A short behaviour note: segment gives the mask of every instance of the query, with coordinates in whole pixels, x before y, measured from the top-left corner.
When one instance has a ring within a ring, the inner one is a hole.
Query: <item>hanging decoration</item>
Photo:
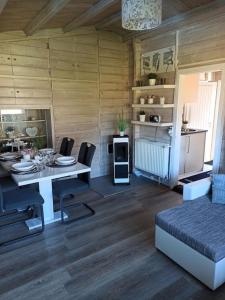
[[[122,0],[122,27],[129,30],[145,30],[154,28],[160,25],[161,24],[162,14],[162,0]]]

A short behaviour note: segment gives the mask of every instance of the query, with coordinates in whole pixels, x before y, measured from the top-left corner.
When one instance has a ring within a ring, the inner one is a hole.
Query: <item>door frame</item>
[[[221,79],[221,91],[219,101],[219,108],[217,124],[215,147],[214,157],[213,164],[213,172],[217,173],[219,169],[221,154],[222,143],[225,113],[225,62],[220,64],[215,64],[195,67],[183,69],[178,70],[176,76],[176,84],[174,97],[174,101],[175,107],[173,113],[173,131],[171,143],[170,168],[170,186],[173,187],[177,184],[179,173],[180,150],[181,136],[182,116],[183,102],[180,96],[180,92],[179,88],[181,84],[182,78],[186,75],[196,73],[210,72],[217,71],[221,71],[222,74]]]

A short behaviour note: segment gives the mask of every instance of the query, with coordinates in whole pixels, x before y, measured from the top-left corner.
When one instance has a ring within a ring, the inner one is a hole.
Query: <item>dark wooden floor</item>
[[[116,196],[104,198],[91,190],[78,198],[87,200],[96,211],[96,215],[79,223],[64,226],[60,224],[48,225],[43,235],[9,246],[0,248],[0,300],[7,300],[56,299],[64,300],[91,299],[127,299],[131,300],[154,299],[205,299],[225,299],[225,286],[220,288],[216,291],[212,292],[154,248],[154,216],[159,211],[181,203],[181,196],[161,186],[146,180],[139,180],[130,190]]]

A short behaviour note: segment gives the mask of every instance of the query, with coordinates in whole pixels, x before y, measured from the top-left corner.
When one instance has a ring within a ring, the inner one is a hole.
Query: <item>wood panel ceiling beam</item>
[[[121,12],[119,12],[117,13],[112,15],[106,18],[102,21],[95,25],[96,28],[98,29],[102,29],[108,27],[112,25],[118,21],[121,20]]]
[[[1,14],[5,7],[8,1],[9,0],[1,0],[0,3],[0,14]]]
[[[71,1],[69,0],[50,0],[47,4],[34,18],[25,28],[24,31],[27,35],[31,35],[39,29],[44,25]]]
[[[111,6],[112,6],[118,2],[120,1],[116,0],[101,0],[96,4],[92,6],[92,7],[82,14],[77,18],[76,18],[69,23],[63,28],[64,32],[67,32],[75,29],[83,25],[106,10],[111,8]]]
[[[198,7],[189,11],[170,18],[163,21],[161,25],[156,28],[139,32],[136,31],[126,35],[124,39],[125,41],[134,38],[138,38],[142,40],[149,38],[153,38],[156,36],[165,34],[166,32],[180,30],[180,29],[190,27],[194,25],[202,22],[212,20],[210,19],[215,18],[220,15],[225,13],[225,0],[216,0],[201,7]]]

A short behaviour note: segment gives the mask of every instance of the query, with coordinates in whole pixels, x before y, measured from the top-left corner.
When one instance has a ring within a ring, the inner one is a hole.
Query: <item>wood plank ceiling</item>
[[[40,29],[61,28],[65,31],[70,31],[79,27],[93,25],[98,29],[103,29],[115,32],[125,36],[131,33],[122,29],[121,22],[121,0],[61,0],[0,0],[0,32],[19,30],[23,30],[27,35],[31,35],[36,31]],[[184,14],[198,7],[207,5],[212,2],[217,2],[219,1],[207,0],[163,0],[163,22],[165,22],[175,17],[175,16]]]

